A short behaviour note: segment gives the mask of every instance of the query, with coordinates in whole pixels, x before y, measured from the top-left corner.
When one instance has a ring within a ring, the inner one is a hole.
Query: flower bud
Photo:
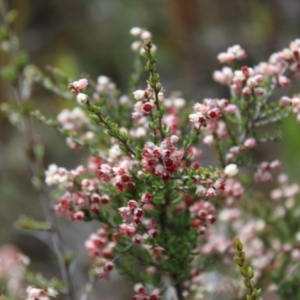
[[[144,98],[145,96],[145,91],[143,90],[135,90],[137,91],[133,92],[134,97],[136,100],[140,100]]]
[[[88,102],[88,96],[86,94],[82,93],[78,93],[77,96],[77,102],[80,104],[87,104]]]
[[[142,29],[138,27],[133,27],[132,29],[131,27],[130,34],[133,36],[137,36],[141,34],[142,33]]]
[[[171,141],[173,144],[178,142],[178,137],[176,135],[172,135],[171,137]]]
[[[225,175],[230,176],[228,177],[232,177],[235,176],[238,172],[239,171],[236,164],[230,164],[226,166],[224,170]]]
[[[104,269],[107,271],[109,271],[109,272],[113,270],[114,268],[114,263],[112,262],[109,262],[105,263]]]

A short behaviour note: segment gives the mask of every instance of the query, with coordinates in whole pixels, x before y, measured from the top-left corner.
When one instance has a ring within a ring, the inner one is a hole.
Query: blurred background
[[[95,79],[100,75],[105,75],[113,79],[123,94],[127,92],[134,55],[130,48],[133,39],[128,32],[134,26],[145,27],[153,33],[153,41],[158,47],[158,70],[161,75],[163,85],[168,94],[174,91],[181,91],[185,99],[196,102],[206,97],[214,97],[225,98],[229,96],[227,89],[219,86],[212,81],[212,71],[222,68],[216,59],[217,54],[235,44],[239,44],[248,52],[248,57],[244,64],[251,65],[267,59],[270,54],[289,45],[290,41],[300,37],[300,0],[253,0],[249,1],[233,0],[132,0],[128,1],[114,0],[47,0],[42,1],[30,0],[8,0],[8,6],[18,10],[17,31],[20,37],[22,48],[28,52],[32,63],[43,69],[47,64],[60,69],[76,80],[83,73],[88,73]],[[10,124],[4,115],[0,115],[0,245],[14,244],[32,260],[31,270],[46,272],[46,276],[58,275],[58,270],[54,255],[49,248],[47,238],[42,235],[27,235],[14,229],[13,224],[22,214],[43,220],[42,209],[30,182],[29,169],[24,153],[22,135]],[[294,177],[299,175],[300,159],[298,153],[293,149],[300,149],[300,132],[294,119],[290,118],[283,124],[285,135],[283,147],[273,146],[258,150],[257,156],[267,151],[271,160],[280,156],[286,164],[286,170]],[[69,168],[75,167],[86,153],[76,156],[67,147],[63,138],[52,129],[39,126],[36,130],[41,135],[46,148],[46,165],[52,163]],[[66,223],[63,230],[69,244],[74,244],[79,259],[78,266],[73,266],[80,270],[88,267],[89,262],[85,255],[83,243],[98,224],[88,224],[84,227]],[[49,115],[55,116],[66,104],[41,88],[35,91],[38,106]],[[0,84],[0,102],[8,101],[12,94],[8,85],[1,79]],[[127,294],[122,290],[123,296],[110,297],[112,287],[106,284],[100,299],[128,299],[131,292]],[[80,272],[76,272],[76,279],[79,286],[85,281]],[[3,53],[0,53],[0,66],[5,65],[7,59]],[[291,96],[294,90],[284,91]],[[293,88],[300,91],[299,84]]]

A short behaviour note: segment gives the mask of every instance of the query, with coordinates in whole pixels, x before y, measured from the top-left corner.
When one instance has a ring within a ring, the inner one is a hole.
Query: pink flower
[[[247,148],[252,148],[256,146],[256,142],[254,138],[250,138],[248,139],[244,142],[244,146]]]
[[[77,80],[79,81],[75,81],[68,86],[71,91],[71,92],[76,93],[80,93],[83,89],[87,87],[88,83],[88,80],[84,78],[82,79]]]
[[[168,180],[172,174],[180,169],[181,165],[182,152],[178,151],[172,143],[170,138],[167,138],[161,143],[160,148],[151,142],[146,143],[142,153],[142,165],[144,170],[149,172],[157,176],[159,176],[164,180]]]

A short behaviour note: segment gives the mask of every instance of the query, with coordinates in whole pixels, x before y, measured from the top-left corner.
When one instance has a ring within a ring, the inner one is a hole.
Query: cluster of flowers
[[[218,59],[220,63],[232,63],[236,60],[242,60],[246,58],[247,56],[247,55],[244,49],[239,45],[235,45],[233,46],[228,48],[226,52],[223,52],[218,55],[217,58]]]
[[[223,85],[229,86],[233,93],[237,93],[241,92],[244,97],[249,97],[253,95],[259,96],[263,96],[265,94],[265,90],[262,87],[258,86],[264,82],[264,76],[252,68],[244,66],[239,70],[234,71],[229,67],[225,67],[220,71],[215,71],[213,74],[213,79],[217,82]]]
[[[102,75],[98,77],[97,80],[95,88],[95,93],[93,93],[93,99],[97,100],[95,101],[99,101],[103,98],[101,98],[101,94],[103,94],[110,97],[113,97],[115,92],[116,92],[116,84],[109,78],[106,76]],[[125,100],[121,101],[119,102],[125,102],[123,101]]]
[[[180,110],[185,106],[186,102],[183,98],[180,98],[175,94],[169,98],[165,98],[164,92],[162,89],[157,95],[157,99],[155,99],[155,94],[152,88],[149,87],[145,90],[137,90],[132,94],[137,101],[134,106],[134,112],[132,113],[132,117],[134,124],[136,128],[129,131],[129,135],[132,137],[137,138],[145,137],[149,128],[149,121],[148,117],[152,115],[156,108],[155,101],[158,101],[167,108],[165,113],[162,119],[162,123],[166,125],[172,135],[177,135],[179,138],[181,135],[181,131],[178,125],[179,121]]]
[[[292,274],[295,270],[294,263],[300,259],[300,250],[299,246],[300,236],[300,231],[296,232],[294,236],[289,236],[287,243],[278,231],[268,241],[272,246],[266,247],[264,239],[265,235],[270,231],[270,227],[275,225],[267,224],[263,219],[257,218],[240,218],[245,215],[241,209],[234,207],[232,208],[224,208],[220,209],[217,217],[217,227],[209,227],[206,231],[206,243],[198,249],[204,255],[208,255],[221,257],[225,265],[229,263],[233,254],[231,244],[231,240],[219,231],[215,229],[220,225],[225,231],[233,230],[236,236],[240,236],[243,242],[244,250],[247,254],[247,258],[255,270],[255,281],[263,280],[268,273],[283,268],[286,270],[286,274]],[[298,184],[289,184],[287,174],[280,174],[278,178],[279,187],[271,191],[270,196],[274,203],[272,206],[272,218],[278,227],[287,226],[286,221],[286,215],[290,212],[296,216],[300,216],[300,210],[294,208],[297,207],[296,197],[299,196],[300,188]],[[206,291],[212,292],[212,288],[215,293],[231,293],[227,283],[218,282],[213,288],[211,283],[204,280],[205,274],[201,274],[200,278],[196,277],[202,283],[202,288]],[[271,281],[264,281],[264,287],[271,292],[275,292],[279,287]],[[290,257],[290,263],[285,266],[287,257]],[[230,285],[234,286],[238,284],[231,281]],[[187,285],[191,284],[195,278],[191,282],[187,281]],[[227,288],[223,285],[226,284]]]
[[[289,70],[296,78],[300,78],[300,40],[298,39],[290,43],[290,47],[271,55],[268,62],[262,62],[253,68],[243,67],[239,70],[234,71],[229,67],[225,67],[220,71],[215,71],[213,75],[214,80],[219,83],[230,87],[233,93],[237,93],[242,92],[244,97],[248,97],[254,94],[258,96],[262,96],[266,94],[266,90],[258,85],[263,83],[265,76],[271,76],[274,84],[287,89],[290,85],[290,79],[284,74]],[[219,54],[218,58],[221,63],[232,63],[236,60],[243,59],[247,56],[245,52],[238,44],[228,49],[226,53]]]
[[[159,147],[154,144],[155,143],[149,142],[146,143],[142,153],[142,159],[141,163],[144,170],[156,176],[160,177],[164,180],[168,180],[172,174],[180,169],[182,165],[182,152],[178,150],[174,145],[178,140],[177,136],[173,135],[172,137],[166,139],[161,143]]]
[[[70,149],[77,151],[81,149],[81,145],[86,141],[90,141],[94,139],[94,132],[87,130],[90,123],[90,120],[84,111],[80,107],[75,107],[73,110],[65,109],[61,111],[57,117],[57,120],[61,126],[61,130],[65,132],[67,131],[68,135],[66,139],[66,143]]]
[[[270,196],[272,200],[277,201],[284,200],[285,205],[286,204],[290,202],[294,202],[295,196],[300,192],[300,188],[299,184],[288,184],[288,177],[287,175],[283,173],[278,176],[278,178],[279,188],[277,188],[271,191]]]
[[[189,121],[197,124],[193,125],[197,128],[204,126],[204,128],[207,124],[208,120],[212,120],[217,119],[222,116],[221,115],[221,110],[220,108],[226,107],[228,103],[226,100],[221,100],[217,101],[212,99],[204,99],[203,104],[197,103],[194,106],[195,113],[189,115]]]
[[[202,234],[206,232],[206,228],[208,224],[214,224],[216,220],[215,214],[216,210],[215,206],[212,204],[206,201],[201,200],[196,202],[191,206],[189,208],[191,215],[193,218],[191,225],[196,228],[199,233]]]
[[[280,86],[286,87],[290,87],[290,80],[284,75],[287,70],[296,78],[300,78],[300,39],[296,39],[290,43],[289,48],[286,48],[281,51],[272,54],[270,57],[268,62],[263,62],[256,66],[255,70],[261,73],[267,74],[272,76]]]
[[[101,205],[105,205],[109,203],[110,199],[109,195],[100,195],[99,191],[100,187],[100,181],[96,178],[89,179],[87,178],[80,179],[78,176],[87,175],[86,170],[82,165],[73,170],[69,171],[64,168],[58,167],[52,163],[46,172],[46,183],[49,185],[58,185],[61,189],[65,191],[54,208],[59,215],[75,221],[80,221],[84,219],[87,213],[98,214]]]
[[[249,138],[245,140],[242,145],[236,146],[231,147],[226,155],[226,159],[229,161],[233,159],[243,151],[250,149],[255,147],[256,145],[257,144],[255,139],[253,138]]]
[[[139,120],[142,116],[146,116],[151,114],[153,109],[155,106],[154,92],[152,88],[149,87],[145,90],[136,90],[133,94],[134,98],[138,101],[134,106],[135,111],[136,112],[132,113],[132,117],[135,121]],[[163,100],[163,94],[161,91],[158,95],[159,102]]]
[[[68,88],[72,91],[70,92],[77,94],[77,102],[80,104],[86,104],[88,100],[88,96],[86,94],[82,93],[82,90],[86,88],[88,86],[88,82],[87,79],[83,78],[77,81],[73,82],[74,83],[69,84]]]
[[[110,276],[110,272],[114,269],[113,255],[113,251],[117,243],[120,239],[120,236],[116,233],[112,233],[108,225],[104,225],[96,232],[98,233],[93,233],[85,243],[85,246],[89,256],[93,258],[94,265],[94,269],[99,278],[102,279],[109,280]]]
[[[139,204],[137,201],[133,200],[128,201],[127,206],[119,208],[119,213],[123,220],[123,223],[119,225],[119,231],[126,236],[131,236],[134,244],[141,244],[143,240],[145,240],[150,237],[155,238],[158,233],[157,228],[156,230],[157,225],[155,221],[147,219],[144,219],[144,214],[145,216],[144,210],[149,211],[155,209],[151,203],[152,199],[152,195],[148,193],[143,194]],[[143,232],[143,235],[139,234]]]
[[[143,50],[144,42],[149,40],[152,38],[152,34],[148,30],[138,27],[134,27],[130,30],[130,34],[135,37],[139,38],[139,40],[132,43],[131,48],[134,52],[135,52],[139,51],[141,55],[142,53],[143,55],[144,49]],[[154,45],[153,44],[152,51],[154,51],[156,50],[156,46]]]
[[[136,168],[137,162],[132,160],[127,159],[129,160],[124,160],[114,166],[109,165],[108,163],[104,163],[100,165],[99,169],[97,171],[97,176],[102,180],[107,183],[110,182],[115,185],[118,189],[119,191],[134,190],[135,188],[135,184],[131,175],[130,172],[135,166]]]
[[[258,182],[258,181],[262,181],[263,182],[272,180],[272,175],[270,171],[274,170],[278,170],[281,168],[281,164],[279,160],[275,160],[271,162],[263,162],[258,165],[254,174],[254,180]]]
[[[279,100],[281,100],[281,104],[286,107],[287,107],[291,106],[294,114],[295,114],[298,122],[300,122],[300,96],[298,95],[296,95],[292,98],[285,96],[284,96]]]

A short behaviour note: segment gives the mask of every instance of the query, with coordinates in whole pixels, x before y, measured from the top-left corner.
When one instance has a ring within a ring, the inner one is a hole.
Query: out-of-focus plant
[[[0,31],[2,51],[8,55],[9,63],[1,69],[2,77],[9,82],[14,93],[14,101],[0,105],[11,122],[24,132],[24,147],[32,172],[32,181],[43,204],[46,223],[24,217],[17,223],[19,228],[25,230],[43,230],[52,236],[61,272],[61,282],[56,279],[49,280],[38,274],[29,273],[23,278],[28,284],[26,291],[28,300],[48,299],[60,293],[67,299],[89,299],[98,280],[109,280],[111,272],[115,269],[135,284],[133,299],[203,299],[215,294],[221,294],[232,299],[259,299],[260,289],[276,294],[283,299],[300,297],[298,286],[299,279],[296,261],[300,259],[299,196],[299,185],[290,185],[286,174],[279,175],[279,187],[272,191],[268,202],[260,192],[251,190],[251,181],[265,182],[272,180],[273,174],[282,166],[278,160],[258,162],[252,155],[252,149],[260,144],[280,140],[280,134],[264,129],[266,125],[279,122],[293,111],[300,120],[300,99],[298,95],[282,97],[279,102],[272,97],[276,89],[287,88],[292,84],[292,78],[300,78],[300,39],[291,43],[290,47],[271,55],[269,60],[253,67],[241,66],[240,62],[246,57],[246,51],[237,44],[218,56],[219,61],[228,65],[212,75],[215,81],[228,87],[231,93],[230,99],[208,99],[195,103],[192,110],[184,99],[175,94],[168,97],[157,70],[156,49],[152,42],[152,35],[148,30],[136,27],[129,32],[137,39],[131,46],[136,55],[134,74],[130,76],[132,92],[128,95],[120,93],[111,79],[100,75],[96,82],[84,78],[74,81],[58,70],[49,68],[50,75],[29,64],[27,55],[21,50],[12,26],[16,16],[15,11],[7,11],[1,0],[2,18]],[[92,261],[88,282],[80,294],[76,296],[70,267],[75,257],[66,249],[56,216],[65,218],[71,222],[99,221],[99,230],[86,239],[85,247]],[[66,138],[66,143],[74,153],[86,148],[89,152],[85,165],[75,166],[71,171],[52,163],[44,174],[43,159],[45,149],[33,129],[33,122],[51,126]],[[40,84],[48,90],[73,103],[75,108],[62,110],[56,118],[50,119],[37,109],[31,100],[33,84]],[[218,165],[206,168],[201,166],[200,140],[207,144],[218,160]],[[145,86],[141,61],[143,61],[148,78]],[[235,265],[244,282],[237,279],[234,272]],[[56,186],[50,198],[47,186]],[[7,288],[7,297],[19,298]],[[246,178],[238,175],[240,169],[245,170]],[[212,271],[215,277],[208,276]],[[7,275],[3,280],[8,283]]]

